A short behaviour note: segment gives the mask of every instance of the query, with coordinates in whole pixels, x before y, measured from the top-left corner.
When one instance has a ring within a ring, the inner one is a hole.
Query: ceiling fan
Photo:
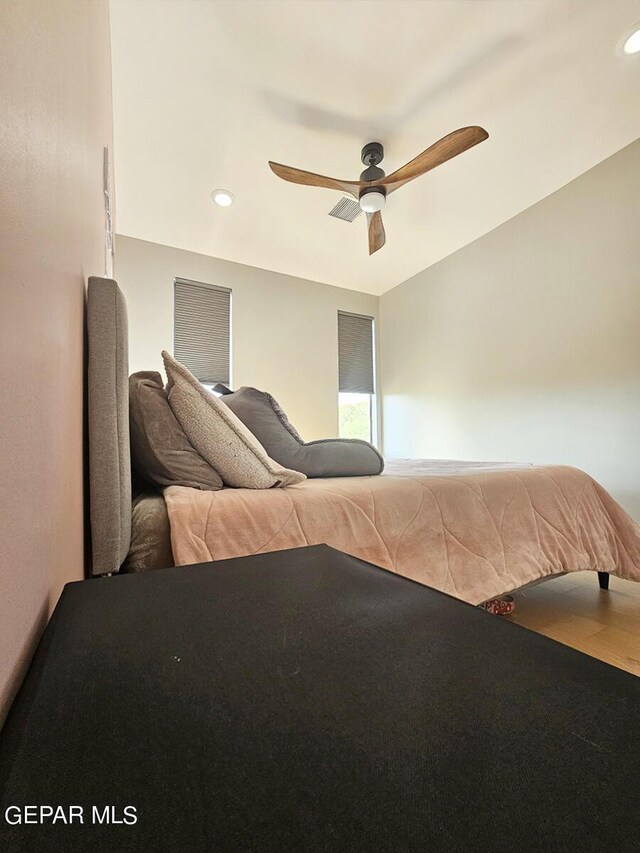
[[[339,180],[269,161],[269,165],[273,172],[282,179],[293,183],[335,189],[353,196],[367,215],[367,221],[370,256],[385,244],[385,234],[381,212],[387,196],[408,182],[422,175],[488,138],[488,134],[482,127],[472,126],[455,130],[435,143],[409,162],[388,176],[379,166],[384,156],[383,145],[378,142],[367,143],[361,151],[361,161],[366,166],[358,181]]]

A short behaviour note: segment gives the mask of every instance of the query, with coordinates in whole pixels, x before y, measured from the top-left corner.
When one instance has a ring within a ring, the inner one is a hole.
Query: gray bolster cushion
[[[251,387],[241,387],[238,391],[225,395],[220,398],[257,438],[272,459],[284,466],[303,473],[310,478],[378,475],[382,472],[384,465],[383,457],[369,442],[356,439],[325,439],[306,443],[301,437],[277,402],[270,394]]]

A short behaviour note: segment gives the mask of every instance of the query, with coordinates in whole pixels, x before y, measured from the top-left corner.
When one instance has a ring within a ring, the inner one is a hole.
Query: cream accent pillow
[[[162,354],[168,379],[167,392],[169,404],[177,420],[191,443],[205,460],[220,474],[225,484],[233,487],[259,489],[290,485],[301,482],[307,478],[304,474],[283,467],[269,457],[261,444],[232,411],[202,385],[188,370],[164,350]]]

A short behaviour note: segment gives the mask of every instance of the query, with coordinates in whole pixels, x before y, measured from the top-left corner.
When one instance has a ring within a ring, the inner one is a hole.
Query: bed
[[[281,489],[226,489],[210,492],[177,486],[168,487],[163,494],[138,498],[133,510],[128,429],[128,343],[125,299],[114,280],[91,278],[88,291],[90,511],[92,540],[92,574],[110,574],[124,568],[140,569],[163,560],[185,565],[324,542],[345,552],[475,604],[526,585],[567,572],[588,570],[640,581],[640,528],[597,481],[573,467],[517,464],[420,460],[399,460],[388,464],[382,476],[315,479]]]

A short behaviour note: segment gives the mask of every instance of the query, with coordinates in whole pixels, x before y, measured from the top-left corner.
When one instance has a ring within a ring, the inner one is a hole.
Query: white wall
[[[173,283],[176,276],[231,288],[233,319],[233,386],[250,385],[269,391],[275,396],[306,440],[336,436],[338,428],[337,399],[337,310],[343,310],[378,317],[378,297],[292,277],[119,235],[116,242],[115,274],[129,304],[130,371],[157,369],[162,371],[161,349],[173,350]]]
[[[599,480],[635,517],[640,519],[640,140],[492,232],[381,296],[381,373],[384,402],[385,449],[386,455],[564,463],[582,468]]]

